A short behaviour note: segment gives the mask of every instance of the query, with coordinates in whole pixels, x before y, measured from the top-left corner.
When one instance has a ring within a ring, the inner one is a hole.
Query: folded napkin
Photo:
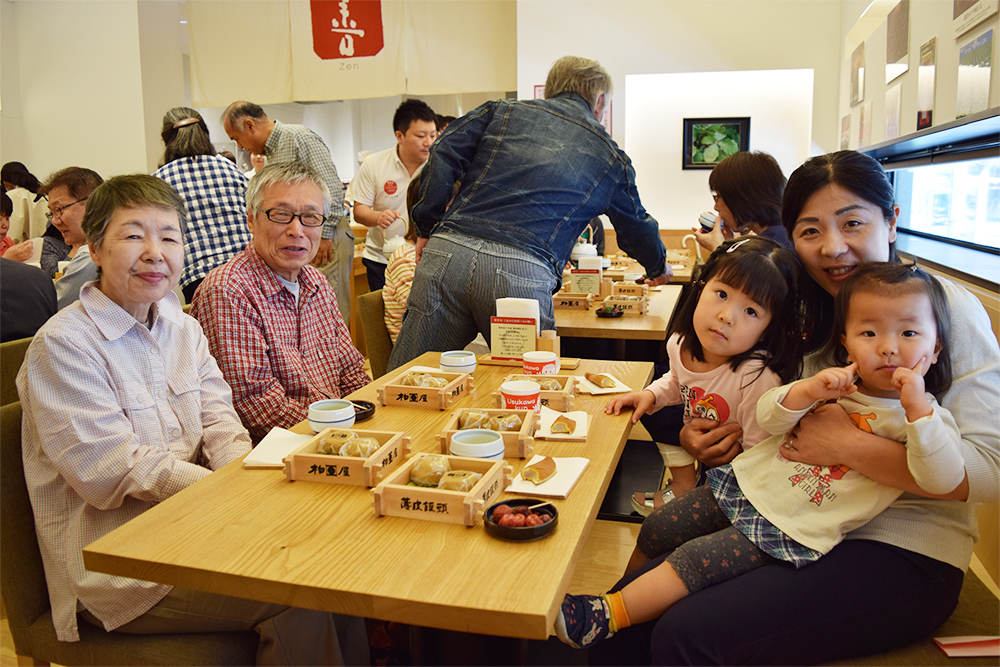
[[[542,406],[540,414],[540,426],[534,437],[552,440],[585,440],[587,436],[588,424],[590,415],[584,411],[576,411],[564,413]],[[576,422],[573,432],[568,434],[564,433],[553,434],[550,429],[554,421],[561,415]]]
[[[519,473],[505,491],[514,494],[552,498],[566,498],[589,464],[589,459],[580,457],[565,457],[563,458],[554,458],[556,465],[556,474],[541,484],[536,484],[524,480]],[[529,466],[541,460],[544,456],[536,455],[528,462]]]
[[[632,391],[630,387],[618,379],[610,373],[599,373],[605,375],[615,381],[615,387],[609,388],[604,388],[600,387],[586,379],[583,375],[577,377],[579,388],[585,393],[589,393],[593,395],[620,393],[624,393]]]
[[[244,468],[280,469],[284,467],[283,459],[293,451],[315,436],[311,435],[301,435],[282,428],[274,427],[244,459]]]

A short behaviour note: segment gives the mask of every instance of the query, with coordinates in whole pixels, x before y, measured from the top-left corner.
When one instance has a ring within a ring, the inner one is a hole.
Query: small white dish
[[[467,429],[456,432],[452,437],[449,450],[451,455],[498,460],[503,458],[505,449],[501,432],[485,429]]]
[[[440,356],[439,367],[442,372],[473,373],[477,366],[477,359],[475,353],[463,350],[450,351],[442,352]]]
[[[356,413],[354,404],[344,399],[327,399],[312,403],[309,407],[307,420],[310,426],[317,433],[326,428],[334,428],[345,429],[354,426]]]

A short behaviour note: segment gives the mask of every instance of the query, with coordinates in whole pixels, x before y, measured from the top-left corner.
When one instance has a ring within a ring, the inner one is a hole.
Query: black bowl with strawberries
[[[552,504],[540,499],[516,498],[497,503],[487,509],[484,524],[487,533],[496,538],[515,541],[528,541],[542,538],[550,534],[555,528],[558,521],[558,512]]]

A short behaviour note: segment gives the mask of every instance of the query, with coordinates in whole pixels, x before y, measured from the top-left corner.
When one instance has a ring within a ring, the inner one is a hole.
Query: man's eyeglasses
[[[58,217],[60,218],[65,210],[79,203],[86,201],[89,197],[85,197],[64,206],[51,208],[45,215],[47,219],[51,221],[54,218]]]
[[[302,225],[308,227],[319,227],[323,225],[326,217],[322,214],[314,212],[306,212],[297,214],[289,210],[277,208],[272,208],[263,212],[270,221],[280,224],[290,224],[294,218],[298,217]]]

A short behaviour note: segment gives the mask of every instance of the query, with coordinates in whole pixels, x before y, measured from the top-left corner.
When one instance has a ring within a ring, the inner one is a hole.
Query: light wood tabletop
[[[609,417],[602,412],[608,397],[577,395],[576,408],[594,415],[586,442],[535,441],[535,454],[589,457],[590,464],[567,499],[553,501],[559,512],[559,524],[550,536],[534,542],[505,542],[487,535],[480,520],[474,527],[404,518],[375,516],[368,488],[287,480],[282,470],[246,470],[238,460],[180,492],[83,549],[85,566],[91,570],[259,600],[458,631],[542,640],[551,634],[556,614],[631,429],[630,414]],[[412,438],[413,451],[438,451],[437,435],[454,411],[470,407],[493,407],[493,393],[512,368],[480,365],[474,373],[476,395],[460,397],[445,411],[403,407],[378,407],[373,418],[356,426],[361,429],[406,431]],[[607,371],[637,390],[647,385],[652,375],[652,363],[583,360],[574,372]],[[352,394],[351,398],[377,402],[375,389],[403,371],[397,371]],[[436,367],[438,353],[426,353],[412,363]],[[526,461],[507,458],[517,474]]]
[[[642,340],[666,340],[666,330],[671,316],[681,294],[682,286],[668,284],[653,290],[649,295],[649,312],[645,314],[626,314],[618,318],[602,318],[595,315],[599,303],[596,299],[594,306],[586,310],[555,309],[555,321],[558,335],[567,337]]]

